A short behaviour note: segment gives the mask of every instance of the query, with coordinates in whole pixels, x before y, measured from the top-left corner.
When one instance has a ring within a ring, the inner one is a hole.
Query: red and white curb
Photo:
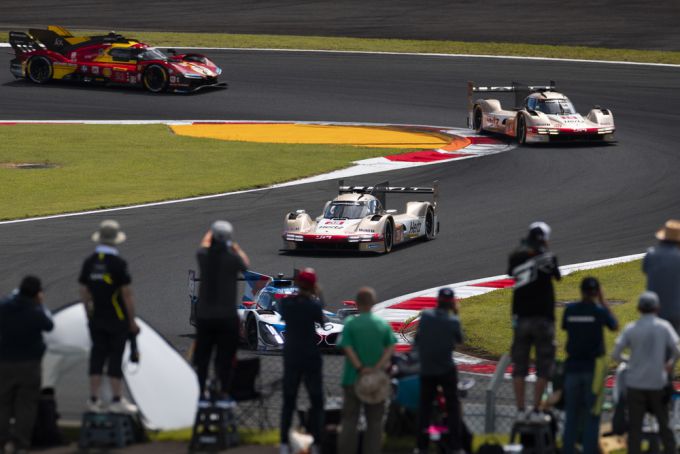
[[[129,206],[20,219],[5,221],[0,221],[1,225],[119,211],[204,200],[298,185],[371,174],[375,173],[443,163],[455,160],[470,159],[503,152],[511,150],[515,145],[487,136],[479,136],[469,129],[434,126],[376,123],[301,121],[264,121],[242,120],[237,121],[227,120],[125,120],[1,120],[0,126],[8,126],[24,124],[73,124],[96,125],[164,125],[219,124],[299,124],[353,126],[396,127],[412,128],[450,136],[467,138],[470,142],[468,146],[455,151],[448,151],[441,149],[426,150],[394,156],[373,158],[354,162],[352,166],[339,170],[305,178],[260,188],[157,202],[146,203]]]
[[[462,300],[471,297],[514,286],[514,280],[506,275],[492,277],[446,285],[416,292],[382,302],[374,307],[373,312],[390,323],[397,335],[397,351],[408,351],[411,347],[409,336],[404,333],[417,329],[420,314],[422,310],[434,308],[437,303],[437,296],[439,289],[446,287],[453,289],[457,300]],[[454,356],[459,370],[463,372],[488,375],[494,373],[496,366],[496,361],[487,360],[456,352]],[[568,265],[559,268],[563,276],[574,272],[598,268],[632,261],[643,258],[644,254],[634,254],[615,258]],[[464,304],[461,308],[464,312]]]

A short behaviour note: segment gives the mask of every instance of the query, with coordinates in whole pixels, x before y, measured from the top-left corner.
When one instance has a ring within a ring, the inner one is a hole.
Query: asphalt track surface
[[[114,30],[162,30],[200,32],[277,34],[507,42],[615,47],[645,49],[680,50],[680,4],[674,0],[660,0],[652,3],[636,0],[611,0],[547,2],[543,0],[423,0],[415,2],[408,0],[229,0],[204,0],[199,3],[176,0],[162,0],[105,2],[100,0],[65,0],[59,1],[35,0],[28,3],[21,0],[3,0],[0,4],[0,30],[54,24],[75,28]]]

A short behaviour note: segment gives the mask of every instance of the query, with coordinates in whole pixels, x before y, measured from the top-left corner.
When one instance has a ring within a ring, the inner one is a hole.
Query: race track
[[[387,179],[393,184],[424,185],[438,178],[441,186],[441,236],[435,241],[399,249],[387,256],[288,256],[279,254],[281,219],[287,209],[303,208],[316,213],[334,193],[335,181],[158,207],[0,226],[1,270],[6,289],[30,271],[46,279],[49,304],[54,307],[77,298],[76,276],[82,259],[93,248],[88,238],[102,218],[117,217],[130,239],[121,249],[131,264],[140,314],[182,350],[189,342],[183,335],[191,332],[187,319],[186,270],[194,265],[194,253],[201,235],[214,219],[225,218],[234,221],[237,239],[251,256],[253,269],[269,273],[290,272],[293,267],[312,266],[318,270],[329,304],[351,298],[359,285],[371,284],[383,299],[446,283],[504,273],[506,254],[514,247],[530,221],[542,218],[554,227],[553,247],[564,264],[641,252],[654,241],[653,232],[667,217],[678,216],[680,183],[676,173],[680,166],[674,129],[679,116],[675,107],[680,101],[680,79],[676,68],[464,58],[233,51],[209,53],[224,67],[231,89],[192,96],[152,96],[138,90],[121,90],[57,84],[41,87],[13,81],[7,72],[0,75],[1,119],[231,119],[359,121],[463,126],[465,115],[465,84],[468,79],[499,84],[514,80],[540,82],[555,79],[582,112],[595,103],[611,108],[615,114],[619,144],[614,146],[520,148],[498,155],[358,179],[355,183],[371,183]],[[115,156],[115,143],[108,152]]]
[[[636,0],[600,0],[592,2],[547,2],[540,0],[496,0],[472,1],[422,0],[416,3],[409,0],[312,0],[238,0],[234,1],[204,0],[199,4],[178,0],[159,0],[106,2],[101,0],[32,0],[29,7],[23,0],[3,0],[0,4],[0,29],[18,29],[56,24],[72,28],[106,30],[161,30],[206,33],[227,33],[334,36],[527,43],[613,47],[641,49],[680,50],[680,4],[671,0],[649,3]]]

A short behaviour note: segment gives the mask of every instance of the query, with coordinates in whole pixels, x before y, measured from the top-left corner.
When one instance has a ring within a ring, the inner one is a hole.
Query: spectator
[[[130,336],[138,334],[139,328],[135,321],[135,309],[130,285],[131,278],[126,261],[122,259],[116,246],[126,240],[126,234],[120,230],[118,222],[111,220],[104,220],[100,225],[99,230],[92,235],[92,239],[97,245],[94,252],[84,261],[79,278],[81,298],[87,309],[92,346],[90,354],[89,370],[90,380],[90,398],[88,402],[88,410],[94,412],[101,412],[106,409],[99,396],[101,381],[105,365],[111,386],[113,397],[109,411],[121,413],[135,413],[138,409],[122,396],[122,360],[126,342]]]
[[[578,437],[582,448],[582,454],[598,454],[600,415],[604,386],[604,377],[607,367],[603,330],[603,326],[613,331],[618,329],[618,321],[611,311],[603,295],[598,280],[592,277],[587,277],[581,281],[581,301],[569,304],[564,311],[561,328],[567,332],[567,358],[565,366],[565,377],[564,388],[566,419],[563,442],[563,454],[573,454]],[[580,431],[581,437],[576,436]]]
[[[216,351],[214,364],[220,383],[220,400],[229,400],[228,392],[231,381],[231,372],[238,344],[239,320],[237,310],[237,282],[239,273],[245,271],[250,264],[247,256],[237,243],[232,241],[233,228],[230,222],[219,220],[213,223],[210,230],[204,238],[197,255],[201,281],[196,311],[196,339],[194,357],[200,388],[200,399],[206,399],[206,384],[213,347]]]
[[[552,280],[561,278],[556,257],[547,249],[551,231],[550,227],[545,222],[535,222],[530,225],[527,238],[523,240],[519,248],[510,255],[508,272],[515,280],[512,303],[513,337],[511,352],[513,364],[513,383],[519,420],[527,416],[525,409],[525,378],[528,374],[530,352],[533,345],[535,349],[537,381],[534,390],[534,412],[540,412],[541,400],[554,365],[555,349],[554,307],[555,303],[554,289]]]
[[[639,454],[641,450],[641,439],[643,419],[646,412],[651,413],[657,420],[665,454],[676,453],[675,436],[669,425],[668,397],[665,391],[674,362],[680,355],[678,344],[679,339],[670,323],[656,316],[660,307],[658,297],[655,293],[647,291],[640,295],[638,306],[641,317],[636,321],[627,325],[616,341],[612,357],[619,362],[623,360],[622,353],[625,348],[631,349],[627,365],[626,380],[629,421],[628,454]]]
[[[680,335],[680,220],[670,220],[655,234],[660,244],[649,249],[643,260],[643,270],[647,277],[647,290],[655,292],[659,298],[660,304],[659,317],[670,322],[676,332]]]
[[[364,434],[362,448],[363,454],[376,454],[381,452],[382,422],[384,411],[384,402],[364,403],[358,397],[354,387],[360,374],[371,374],[375,371],[384,371],[389,364],[396,340],[390,325],[380,318],[371,313],[371,309],[376,302],[376,294],[372,288],[364,287],[358,291],[356,299],[359,314],[346,322],[339,345],[344,351],[346,357],[342,381],[344,389],[344,397],[340,435],[338,441],[338,454],[355,454],[358,446],[357,427],[360,409],[363,405],[366,422],[366,430]]]
[[[418,452],[423,453],[427,452],[429,441],[428,428],[430,424],[433,402],[437,394],[437,390],[440,386],[446,402],[450,448],[452,452],[462,452],[462,415],[457,386],[458,379],[457,372],[453,358],[453,351],[456,345],[463,342],[463,336],[460,322],[458,318],[458,305],[454,298],[454,292],[449,288],[442,288],[438,295],[438,304],[436,309],[422,312],[417,333],[415,339],[415,345],[420,361],[420,390],[419,433],[417,443]]]
[[[295,282],[299,290],[297,294],[283,299],[280,305],[280,313],[286,324],[286,337],[283,353],[284,366],[283,389],[283,404],[281,422],[281,454],[291,453],[288,438],[294,412],[296,408],[297,394],[301,380],[303,379],[310,399],[311,407],[307,420],[311,434],[315,438],[310,454],[319,454],[321,450],[321,434],[323,423],[322,357],[318,345],[318,337],[316,333],[316,324],[324,324],[322,304],[317,295],[316,274],[312,268],[305,268],[296,275]]]
[[[50,313],[43,305],[43,292],[40,280],[33,276],[26,276],[21,282],[18,293],[9,300],[0,305],[0,452],[4,452],[5,446],[10,440],[10,419],[14,417],[14,426],[15,452],[25,452],[29,449],[36,416],[41,384],[41,360],[46,348],[41,332],[53,330],[53,324]]]

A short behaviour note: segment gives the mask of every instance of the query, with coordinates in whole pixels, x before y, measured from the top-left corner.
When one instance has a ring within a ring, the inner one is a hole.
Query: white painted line
[[[219,47],[192,47],[170,46],[155,46],[161,48],[167,48],[193,50],[243,51],[252,52],[273,52],[306,53],[347,54],[385,55],[402,56],[460,58],[499,59],[516,60],[543,61],[606,64],[661,67],[680,68],[679,64],[653,63],[622,61],[595,60],[542,57],[499,55],[469,54],[435,53],[372,51],[334,50],[310,49],[287,49],[265,48],[241,48]],[[0,43],[0,47],[10,47],[9,43]]]

